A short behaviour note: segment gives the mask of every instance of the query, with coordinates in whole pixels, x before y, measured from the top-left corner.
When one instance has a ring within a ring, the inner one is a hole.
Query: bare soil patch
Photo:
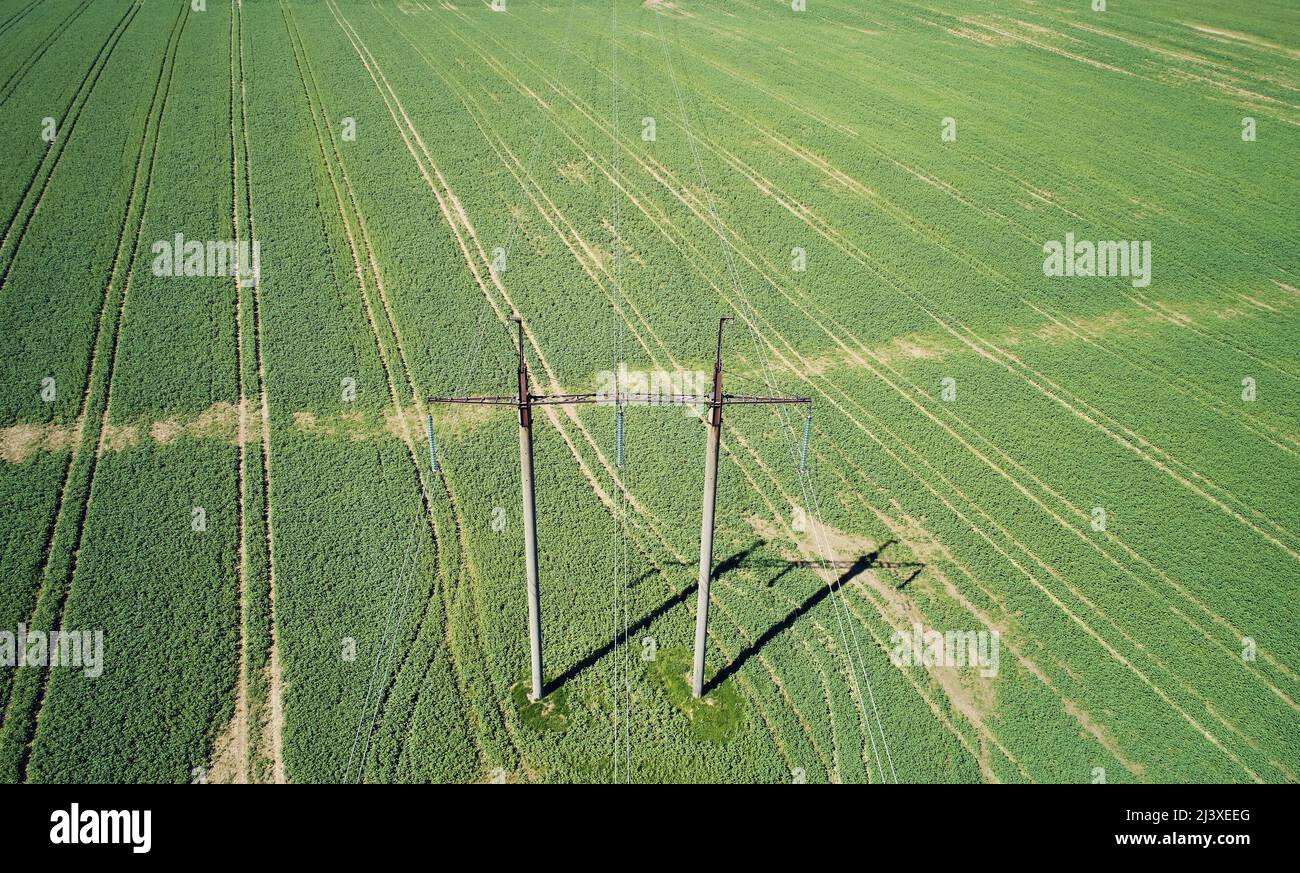
[[[139,427],[135,425],[114,425],[105,421],[102,434],[102,444],[104,449],[112,451],[119,451],[135,445],[140,441]]]
[[[220,784],[243,784],[248,781],[244,758],[248,739],[248,707],[243,683],[241,681],[232,719],[215,741],[207,778],[208,782]]]
[[[50,452],[64,451],[71,446],[74,432],[72,428],[53,425],[17,424],[0,430],[0,459],[12,463],[22,463],[28,460],[39,450]]]
[[[195,417],[188,419],[177,417],[154,422],[149,429],[150,437],[160,444],[166,445],[183,436],[195,438],[221,439],[237,445],[240,438],[240,418],[237,407],[227,402],[217,402]],[[260,429],[245,409],[243,435],[246,443],[256,442],[260,437]]]

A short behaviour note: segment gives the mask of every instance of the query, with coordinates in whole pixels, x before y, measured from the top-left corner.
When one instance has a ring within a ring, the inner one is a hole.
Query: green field
[[[1300,764],[1300,9],[1294,2],[1022,0],[805,0],[503,0],[117,0],[0,0],[0,713],[0,782],[1297,782]],[[731,406],[724,417],[705,699],[689,696],[705,428],[691,409],[629,407],[620,469],[612,408],[601,405],[538,408],[535,439],[545,699],[531,703],[515,411],[426,404],[428,396],[514,393],[513,315],[519,315],[536,393],[590,393],[611,370],[711,373],[718,317],[731,314],[724,347],[728,393],[809,396],[814,408],[806,471],[799,467],[802,409]],[[918,664],[898,656],[913,629],[995,638],[996,663]],[[16,639],[55,629],[100,634],[102,664],[24,664]],[[1098,243],[1099,259],[1053,276],[1050,247],[1066,239]],[[256,277],[211,253],[252,241],[258,246]],[[439,468],[429,466],[425,414],[432,413]]]

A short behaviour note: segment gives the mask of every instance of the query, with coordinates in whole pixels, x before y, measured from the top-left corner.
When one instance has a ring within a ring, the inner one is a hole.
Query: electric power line
[[[758,317],[745,291],[733,258],[732,247],[717,212],[708,178],[699,155],[688,108],[682,94],[662,26],[662,12],[656,12],[656,23],[662,49],[695,168],[700,178],[711,225],[721,244],[727,271],[734,291],[742,304],[742,319],[749,330],[769,393],[776,393],[775,382],[767,356],[761,346],[755,323]],[[850,666],[866,730],[883,780],[884,770],[861,691],[857,684],[856,675],[860,672],[867,691],[893,779],[898,782],[885,731],[856,634],[846,634],[844,621],[840,616],[840,609],[846,613],[850,629],[852,624],[842,589],[828,578],[827,583],[832,592],[832,602],[839,607],[835,612],[841,633],[841,642]],[[811,474],[801,464],[798,475],[805,503],[812,505],[818,526],[818,551],[824,572],[830,573],[827,565],[829,544],[825,542],[825,525],[813,486]],[[775,409],[782,431],[792,439],[794,432],[783,409]],[[788,444],[794,458],[799,456],[792,440]],[[849,649],[846,636],[853,636],[854,650]]]

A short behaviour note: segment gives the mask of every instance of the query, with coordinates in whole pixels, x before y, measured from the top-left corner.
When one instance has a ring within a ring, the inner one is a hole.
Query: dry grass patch
[[[217,402],[195,417],[188,419],[177,417],[156,421],[149,427],[149,434],[158,444],[167,445],[183,436],[199,439],[218,439],[237,444],[240,438],[240,413],[235,405],[225,402]],[[260,418],[251,412],[246,404],[243,413],[243,437],[246,443],[256,442],[260,437]]]
[[[72,445],[74,432],[73,428],[55,425],[17,424],[0,430],[0,459],[10,463],[22,463],[28,460],[39,450],[53,453],[67,450]]]
[[[111,423],[105,422],[102,435],[102,445],[105,450],[114,451],[120,451],[138,444],[140,437],[140,428],[136,425],[115,425]]]

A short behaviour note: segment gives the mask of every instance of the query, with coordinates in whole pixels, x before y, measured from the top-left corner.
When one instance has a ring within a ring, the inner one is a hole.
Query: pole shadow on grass
[[[558,689],[614,651],[617,641],[612,641],[591,652],[559,676],[552,680],[544,686],[544,695]],[[626,635],[628,639],[648,627],[657,619],[665,614],[674,607],[686,601],[696,591],[698,584],[693,582],[680,593],[669,598],[628,628]],[[629,587],[634,586],[651,576],[659,573],[659,569],[650,569],[638,576]]]
[[[751,559],[751,555],[767,544],[764,540],[757,540],[717,564],[710,577],[715,581],[735,569],[761,567],[778,567],[782,569],[765,583],[768,588],[793,569],[829,567],[844,570],[834,584],[838,586],[847,583],[870,567],[901,568],[916,568],[913,573],[897,587],[901,590],[921,572],[925,564],[914,562],[886,562],[879,560],[880,552],[897,541],[888,540],[874,551],[850,561],[839,561]],[[831,590],[829,586],[823,586],[739,654],[736,659],[705,684],[704,693],[715,688],[732,675],[768,642],[823,600]],[[675,607],[687,602],[698,590],[698,582],[692,582],[680,592],[668,598],[627,628],[627,639],[644,630]],[[557,690],[613,652],[617,643],[612,640],[588,654],[562,674],[544,684],[544,696]],[[630,583],[631,588],[661,571],[657,567],[644,572]]]
[[[925,566],[923,562],[907,561],[885,561],[879,557],[888,547],[899,544],[897,540],[891,539],[881,544],[873,553],[851,560],[773,560],[769,559],[745,560],[749,554],[767,543],[758,541],[719,564],[713,575],[715,580],[725,572],[736,568],[779,567],[779,571],[764,583],[769,589],[790,571],[802,568],[815,569],[825,568],[846,571],[840,581],[847,581],[860,573],[864,568],[854,569],[857,563],[868,557],[873,557],[870,567],[889,570],[896,578],[900,575],[896,570],[911,571],[895,586],[897,590],[902,590],[918,577]]]
[[[591,652],[559,676],[544,684],[544,694],[549,694],[591,667],[616,649],[616,641],[612,641]],[[698,582],[693,582],[680,592],[664,601],[627,629],[627,639],[645,629],[673,608],[687,601],[698,590]],[[714,580],[740,565],[750,555],[765,543],[759,540],[718,563],[711,574]],[[644,572],[629,584],[630,589],[648,578],[661,572],[657,567]],[[676,566],[695,566],[687,563],[670,562]]]
[[[780,620],[767,629],[762,635],[738,654],[736,658],[704,684],[703,694],[706,695],[740,670],[749,659],[761,652],[764,646],[810,611],[836,589],[851,581],[865,571],[874,567],[883,567],[888,569],[905,568],[915,568],[911,575],[898,586],[900,590],[918,576],[925,565],[919,562],[885,562],[880,560],[881,551],[897,542],[890,539],[873,551],[858,557],[851,561],[766,561],[744,566],[781,566],[781,570],[768,581],[769,587],[789,571],[801,567],[819,568],[823,566],[843,569],[833,584],[823,585]]]

